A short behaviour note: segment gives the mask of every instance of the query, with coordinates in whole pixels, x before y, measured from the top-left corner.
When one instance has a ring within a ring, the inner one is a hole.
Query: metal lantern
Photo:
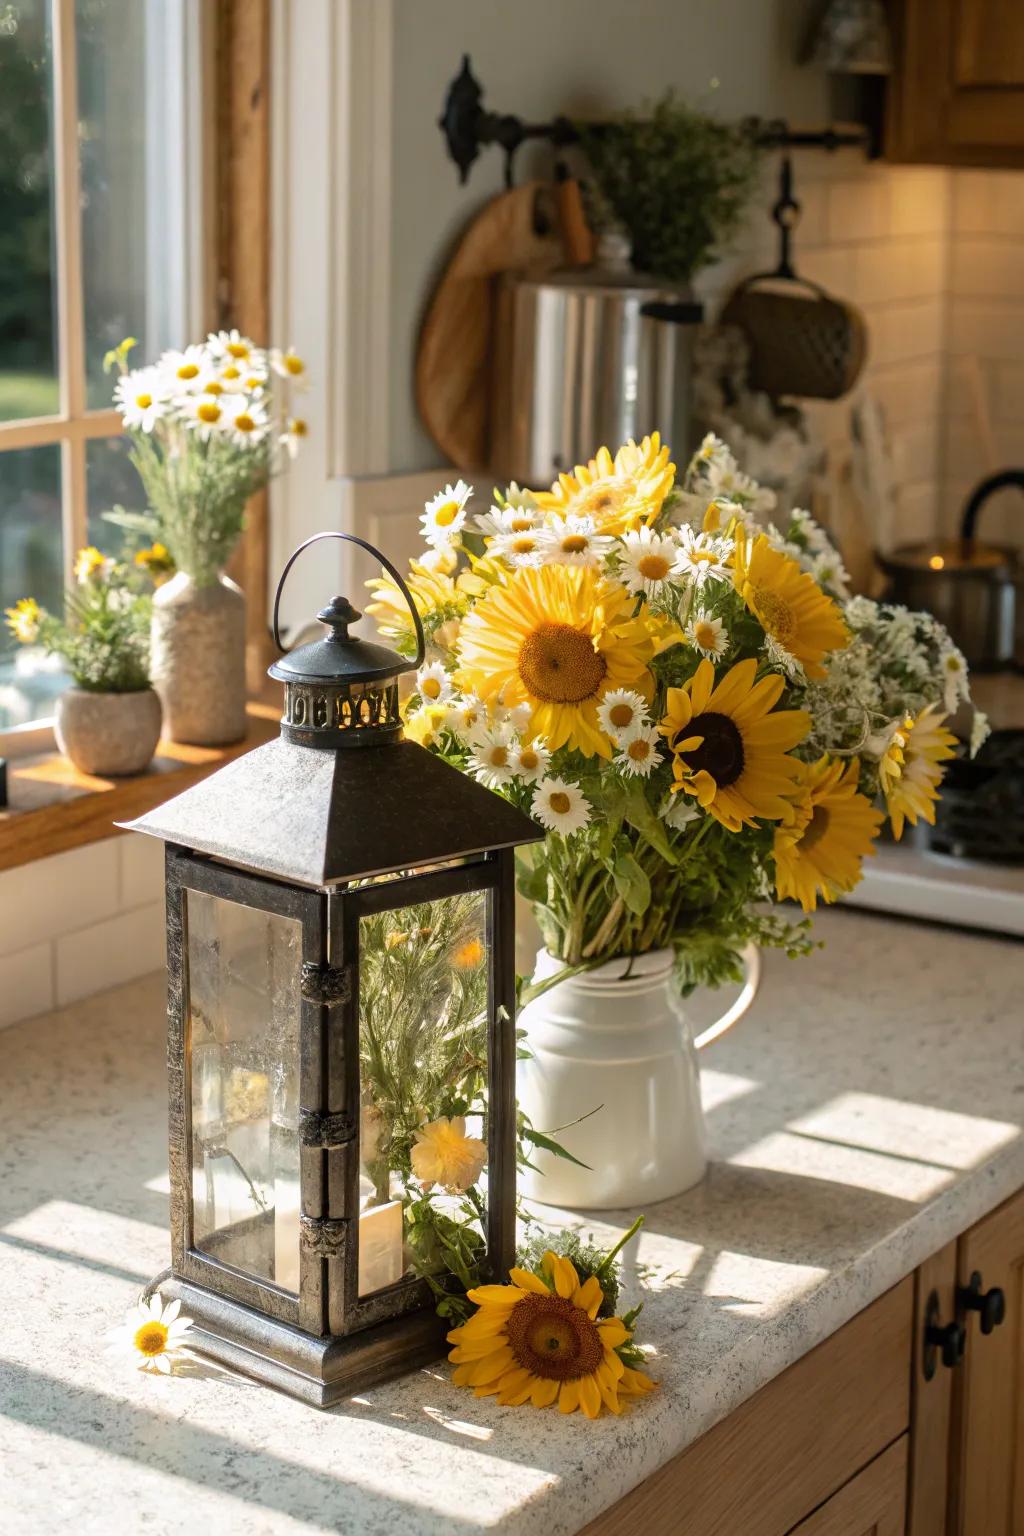
[[[392,944],[431,944],[431,988],[401,1004],[427,1049],[444,1037],[455,999],[469,994],[449,944],[457,917],[459,951],[474,965],[479,1130],[488,1155],[480,1186],[487,1271],[503,1275],[514,1256],[515,1105],[513,848],[543,835],[518,809],[402,736],[397,679],[423,662],[425,635],[400,573],[370,546],[348,534],[320,534],[295,550],[282,574],[273,611],[276,641],[281,590],[295,558],[319,537],[347,538],[381,559],[409,604],[419,644],[415,662],[348,634],[359,613],[338,596],[318,616],[328,635],[283,657],[269,671],[286,686],[280,738],[252,751],[130,825],[166,842],[172,1270],[161,1285],[194,1318],[196,1345],[211,1356],[320,1406],[437,1356],[443,1334],[427,1281],[412,1272],[402,1192],[389,1166],[380,1167],[382,1114],[372,1095],[371,1052],[388,1048],[378,980]]]

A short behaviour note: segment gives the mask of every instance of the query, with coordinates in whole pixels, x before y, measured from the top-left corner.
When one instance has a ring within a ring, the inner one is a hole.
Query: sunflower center
[[[566,554],[582,554],[588,549],[588,539],[583,535],[575,534],[564,537],[561,543],[561,551]]]
[[[549,796],[549,806],[551,810],[557,814],[565,815],[571,810],[571,801],[569,796],[564,792],[560,791],[556,791]]]
[[[604,1358],[604,1346],[598,1329],[585,1312],[566,1299],[552,1295],[546,1296],[526,1294],[512,1309],[506,1327],[508,1342],[518,1364],[534,1376],[557,1380],[576,1380],[593,1374]]]
[[[653,581],[663,581],[670,571],[670,562],[662,555],[652,553],[642,556],[638,562],[637,567],[640,573],[645,579]]]
[[[691,773],[706,771],[714,780],[719,789],[725,788],[736,782],[743,772],[744,754],[742,737],[738,728],[728,716],[715,712],[705,712],[693,718],[684,731],[687,736],[703,736],[701,746],[685,754]]]
[[[434,517],[435,522],[438,526],[445,527],[450,526],[455,520],[460,509],[458,503],[453,500],[448,500],[440,505],[435,512]]]
[[[518,669],[520,677],[527,688],[537,699],[562,703],[576,703],[593,696],[605,676],[607,662],[594,648],[590,636],[569,624],[552,622],[541,624],[526,636],[519,650]]]
[[[807,852],[815,846],[824,838],[828,831],[830,822],[830,814],[826,807],[819,804],[814,807],[812,815],[799,841],[800,852]]]
[[[153,1357],[161,1354],[165,1349],[168,1337],[168,1330],[165,1324],[155,1321],[144,1323],[136,1332],[134,1338],[135,1348],[142,1354],[148,1357]]]
[[[796,631],[796,621],[791,606],[773,590],[762,586],[754,590],[752,604],[765,629],[776,640],[784,646],[791,641]]]

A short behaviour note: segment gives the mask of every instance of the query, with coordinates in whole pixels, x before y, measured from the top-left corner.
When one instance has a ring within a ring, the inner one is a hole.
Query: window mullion
[[[61,415],[73,422],[84,414],[86,397],[82,260],[77,61],[75,26],[75,0],[52,0],[53,32],[55,150],[54,163],[58,314],[58,342]],[[85,444],[79,437],[62,443],[62,498],[63,556],[66,579],[70,582],[75,551],[86,541]]]

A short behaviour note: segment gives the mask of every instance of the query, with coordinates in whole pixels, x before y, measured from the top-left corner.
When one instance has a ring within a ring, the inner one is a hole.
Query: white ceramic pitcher
[[[747,980],[740,997],[722,1017],[694,1039],[673,975],[673,951],[657,950],[632,958],[619,958],[551,985],[521,1011],[518,1021],[531,1057],[518,1063],[517,1090],[520,1105],[538,1131],[553,1135],[586,1168],[539,1149],[530,1153],[537,1170],[520,1172],[520,1192],[542,1203],[570,1208],[605,1209],[648,1204],[682,1193],[700,1180],[706,1169],[704,1117],[701,1103],[697,1051],[734,1024],[746,1011],[756,994],[760,971],[759,953],[753,945],[745,953]],[[553,977],[564,965],[542,948],[537,955],[534,983]]]

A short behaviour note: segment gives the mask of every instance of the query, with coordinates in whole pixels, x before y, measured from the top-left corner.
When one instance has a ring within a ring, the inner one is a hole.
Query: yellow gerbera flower
[[[611,756],[611,747],[598,721],[598,706],[608,689],[634,689],[650,700],[654,684],[647,665],[662,641],[642,619],[632,619],[633,600],[620,584],[610,581],[594,568],[552,565],[517,569],[503,586],[492,586],[464,619],[460,635],[461,668],[459,675],[462,687],[486,700],[499,696],[506,708],[525,703],[532,707],[529,734],[543,736],[552,752],[565,744],[588,755]]]
[[[860,766],[856,759],[847,763],[824,756],[814,765],[803,764],[799,782],[800,790],[793,820],[776,828],[774,839],[777,896],[798,900],[806,913],[816,909],[818,894],[828,904],[860,882],[863,857],[874,853],[873,843],[884,817],[857,788]]]
[[[451,1192],[464,1190],[475,1184],[487,1160],[487,1147],[481,1139],[465,1135],[465,1117],[443,1117],[423,1125],[415,1133],[415,1141],[410,1154],[413,1173],[426,1185],[438,1184]]]
[[[902,763],[898,765],[888,753],[882,783],[894,837],[900,840],[905,820],[915,827],[919,818],[934,826],[938,789],[944,771],[940,764],[955,756],[956,738],[944,725],[946,715],[929,704],[912,720],[906,720],[899,734],[902,738]]]
[[[103,570],[107,564],[107,560],[100,550],[93,546],[88,546],[79,550],[74,563],[74,575],[76,580],[81,583],[86,581]]]
[[[572,475],[562,473],[549,492],[534,493],[538,506],[561,517],[572,516],[592,517],[597,533],[617,536],[643,525],[654,523],[674,482],[676,466],[669,461],[670,449],[662,445],[658,432],[636,444],[633,440],[619,449],[613,459],[606,446],[586,465],[576,466]]]
[[[450,574],[415,560],[410,562],[410,571],[406,582],[421,620],[431,614],[446,611],[453,617],[464,609],[467,601]],[[381,634],[392,639],[408,638],[413,633],[408,603],[391,576],[383,575],[369,580],[365,583],[375,594],[374,600],[366,605],[366,610],[376,621]]]
[[[750,657],[731,667],[716,687],[714,664],[706,657],[684,687],[667,690],[667,714],[659,727],[673,755],[673,792],[681,790],[696,797],[699,803],[731,832],[756,823],[756,819],[782,820],[791,814],[791,797],[803,765],[786,753],[803,739],[810,727],[810,716],[803,710],[774,710],[784,686],[782,677],[774,673],[755,682],[757,663]]]
[[[476,1396],[495,1395],[499,1404],[547,1407],[557,1402],[563,1414],[579,1410],[592,1420],[605,1408],[618,1415],[622,1399],[651,1391],[656,1384],[641,1371],[625,1366],[616,1351],[630,1340],[631,1334],[620,1318],[599,1318],[604,1296],[598,1279],[592,1275],[582,1285],[571,1261],[548,1251],[541,1262],[541,1273],[512,1267],[509,1285],[485,1285],[469,1291],[468,1297],[479,1309],[467,1323],[449,1333],[455,1385],[474,1387]]]
[[[38,637],[40,622],[44,612],[34,598],[22,598],[14,606],[5,609],[5,621],[15,638],[22,644],[33,644]]]
[[[741,528],[737,528],[734,558],[734,586],[772,640],[803,664],[808,677],[819,679],[826,675],[821,659],[829,652],[845,646],[849,640],[849,632],[836,603],[824,593],[810,574],[803,571],[795,561],[773,547],[763,533],[749,544]]]

